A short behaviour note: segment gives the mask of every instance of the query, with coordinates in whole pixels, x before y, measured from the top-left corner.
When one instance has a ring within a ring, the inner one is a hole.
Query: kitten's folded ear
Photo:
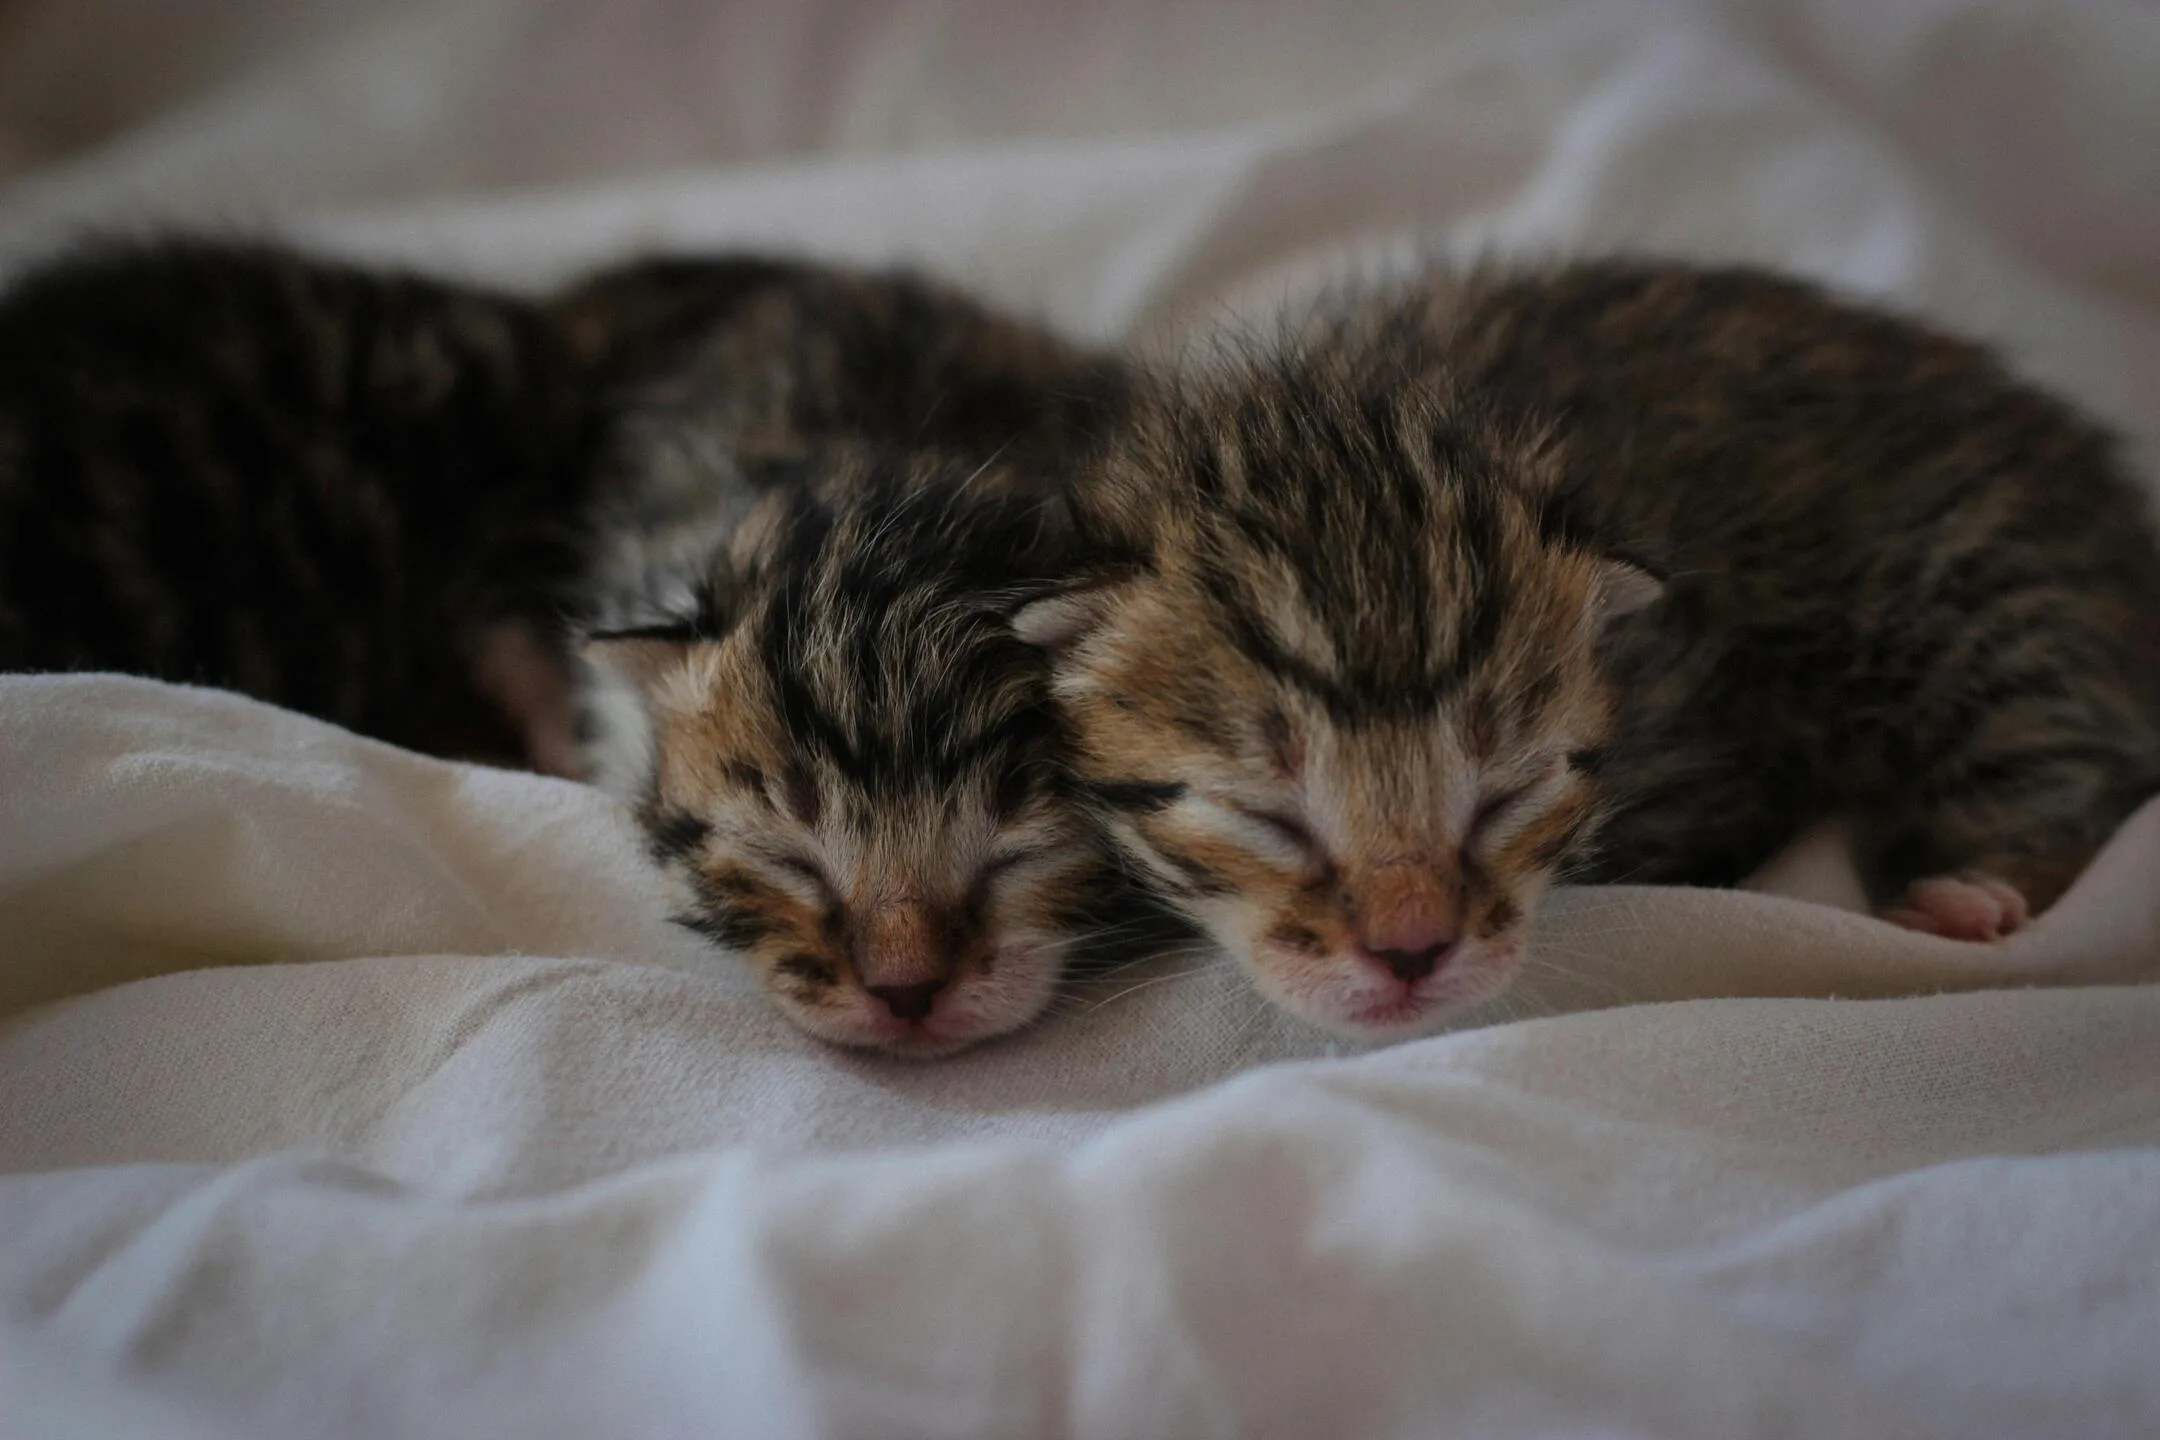
[[[1607,557],[1597,561],[1588,619],[1594,633],[1601,635],[1616,621],[1654,604],[1665,594],[1667,582],[1648,568],[1631,560]]]
[[[686,624],[587,632],[578,638],[577,651],[580,660],[642,691],[649,690],[689,653],[690,647],[699,637],[694,627]]]
[[[1013,612],[1010,623],[1015,634],[1026,644],[1055,653],[1066,651],[1103,625],[1120,597],[1122,586],[1116,581],[1106,580],[1060,591],[1052,595],[1030,601]]]
[[[1658,561],[1616,546],[1611,537],[1600,535],[1567,497],[1555,492],[1544,497],[1538,506],[1537,520],[1542,538],[1556,548],[1595,556],[1592,598],[1586,615],[1593,634],[1602,635],[1611,624],[1658,601],[1666,591],[1666,578]]]
[[[700,635],[693,626],[682,624],[587,632],[578,638],[573,649],[586,675],[581,688],[579,726],[587,779],[625,803],[634,805],[649,790],[657,760],[657,732],[653,700],[656,689],[671,675],[678,673]]]
[[[1013,550],[1013,563],[1034,577],[1034,585],[1008,617],[1014,634],[1026,644],[1055,653],[1065,651],[1102,626],[1131,583],[1147,570],[1145,554],[1139,547],[1116,543],[1089,529],[1065,495],[1051,507],[1038,507],[1039,522],[1028,545]]]

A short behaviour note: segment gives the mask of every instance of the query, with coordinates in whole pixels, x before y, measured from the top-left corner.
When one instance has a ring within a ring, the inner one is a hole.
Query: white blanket
[[[1788,896],[1633,888],[1563,893],[1547,907],[1524,991],[1457,1034],[1348,1059],[1256,1005],[1225,965],[1167,961],[1007,1042],[922,1067],[833,1053],[789,1032],[728,963],[662,923],[622,816],[579,786],[422,760],[235,697],[104,677],[0,679],[0,1011],[0,1302],[0,1435],[2148,1436],[2160,1432],[2160,987],[2160,897],[2160,803],[2145,808],[2037,929],[1998,950],[1961,948]],[[430,6],[240,8],[186,48],[149,24],[138,43],[198,86],[89,151],[35,165],[0,201],[0,244],[22,254],[84,216],[265,214],[327,246],[533,284],[637,246],[763,242],[864,259],[913,258],[1081,331],[1173,343],[1222,309],[1256,312],[1414,248],[1642,246],[1777,261],[1977,329],[2129,430],[2150,472],[2160,404],[2160,13],[2130,4],[1530,4],[1397,7],[919,4],[868,9],[466,1]],[[43,157],[19,57],[70,52],[67,6],[32,7],[31,40],[0,62],[0,156]],[[1850,876],[1803,857],[1764,885],[1838,901]],[[1919,992],[1981,983],[2038,987],[1897,1000],[1722,998]],[[544,180],[557,192],[499,199],[471,192]]]

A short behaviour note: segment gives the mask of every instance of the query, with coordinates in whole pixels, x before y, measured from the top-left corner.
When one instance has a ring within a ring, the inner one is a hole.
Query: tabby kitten
[[[1340,314],[1309,336],[1164,395],[1106,464],[1089,508],[1098,521],[1151,545],[1142,577],[1034,606],[1021,628],[1062,650],[1057,685],[1079,732],[1077,767],[1108,805],[1117,842],[1285,1008],[1352,1037],[1411,1034],[1504,987],[1521,959],[1529,913],[1552,877],[1714,885],[1738,882],[1819,816],[1849,814],[1870,895],[1894,923],[1974,941],[2008,934],[2056,898],[2118,822],[2160,785],[2160,554],[2109,437],[2068,406],[2013,378],[1982,349],[1767,273],[1617,262],[1424,283]]]
[[[834,501],[795,485],[770,490],[669,603],[688,605],[680,619],[594,630],[581,652],[592,673],[587,741],[593,772],[632,806],[673,882],[681,922],[745,953],[781,1007],[806,1030],[832,1041],[927,1056],[1021,1025],[1048,1004],[1069,961],[1108,959],[1146,942],[1110,851],[1071,784],[1064,721],[1050,701],[1047,657],[1014,634],[1012,613],[1055,592],[1077,568],[1039,502],[970,487],[979,468],[942,455],[852,448],[819,459]]]
[[[170,240],[94,250],[29,275],[0,300],[0,669],[117,669],[238,689],[416,749],[596,777],[636,806],[656,849],[684,880],[689,923],[748,948],[789,1012],[825,1036],[925,1054],[1018,1024],[1040,1007],[1067,952],[1112,924],[1069,878],[1103,862],[1099,839],[1059,788],[1041,663],[1000,626],[998,606],[1043,589],[1042,510],[1055,501],[1047,470],[1118,396],[1121,368],[925,281],[757,259],[637,262],[538,302],[305,258],[271,246]],[[575,637],[631,626],[644,638],[592,639],[580,664]]]
[[[684,921],[747,955],[782,1008],[811,1034],[911,1055],[934,1054],[1026,1022],[1048,1002],[1064,970],[1116,962],[1178,932],[1123,880],[1098,826],[1072,792],[1044,657],[1013,635],[1010,614],[1080,569],[1060,507],[1062,480],[1127,403],[1126,368],[921,279],[734,261],[645,261],[591,279],[557,306],[578,346],[636,381],[617,388],[592,521],[579,723],[585,774],[631,803],[675,881]]]

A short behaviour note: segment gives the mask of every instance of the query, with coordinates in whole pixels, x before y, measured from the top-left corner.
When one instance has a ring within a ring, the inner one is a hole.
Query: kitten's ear
[[[1066,651],[1104,623],[1120,595],[1120,585],[1104,582],[1060,592],[1022,605],[1009,619],[1014,633],[1026,644],[1055,653]]]
[[[1602,635],[1615,621],[1645,608],[1662,598],[1666,589],[1665,581],[1645,567],[1632,561],[1615,558],[1602,558],[1597,561],[1588,618],[1594,633]]]
[[[649,691],[687,656],[696,637],[689,627],[670,626],[587,633],[578,644],[578,656],[589,665],[643,693]]]
[[[1591,597],[1585,617],[1592,636],[1602,636],[1611,624],[1656,602],[1665,594],[1666,582],[1654,561],[1646,561],[1640,554],[1616,553],[1609,539],[1600,535],[1568,496],[1555,490],[1540,500],[1535,518],[1545,543],[1567,552],[1595,557]],[[1557,482],[1557,451],[1550,444],[1543,446],[1546,481]]]
[[[581,743],[587,780],[627,804],[635,804],[649,791],[657,762],[658,740],[652,695],[666,677],[678,672],[697,636],[686,626],[588,633],[580,638],[574,650],[586,673],[580,704]]]

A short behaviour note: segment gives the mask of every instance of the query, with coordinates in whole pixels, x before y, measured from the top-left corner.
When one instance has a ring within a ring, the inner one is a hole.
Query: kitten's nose
[[[1457,945],[1459,937],[1451,931],[1417,943],[1389,946],[1374,945],[1368,941],[1361,943],[1361,950],[1365,957],[1386,969],[1406,984],[1418,981],[1433,973]]]
[[[1361,903],[1354,907],[1359,952],[1367,961],[1384,969],[1408,985],[1433,973],[1456,947],[1461,936],[1453,887],[1425,865],[1397,863],[1375,868],[1359,887]]]
[[[943,979],[929,982],[900,985],[865,985],[865,991],[884,1005],[894,1018],[903,1021],[914,1021],[927,1018],[931,1012],[937,995],[944,987]]]
[[[885,901],[870,906],[863,915],[854,958],[856,971],[864,992],[886,1008],[896,1020],[917,1021],[929,1017],[938,995],[952,978],[955,956],[949,926],[933,908],[914,901]]]

